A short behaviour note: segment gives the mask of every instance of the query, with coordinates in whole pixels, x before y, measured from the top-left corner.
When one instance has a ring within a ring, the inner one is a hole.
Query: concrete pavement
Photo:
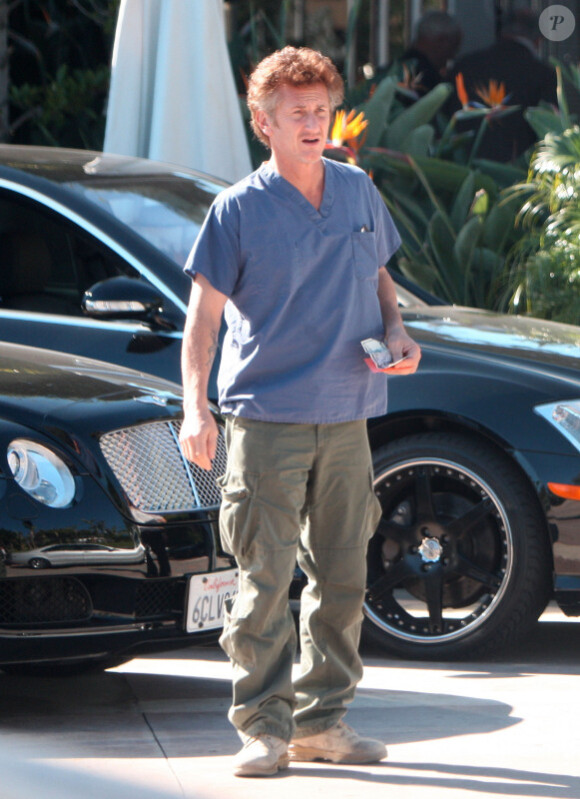
[[[231,776],[230,759],[240,745],[226,718],[230,695],[229,664],[218,648],[180,650],[168,656],[140,658],[104,674],[58,680],[0,677],[0,799],[29,799],[36,794],[44,799],[214,799],[331,797],[335,799],[448,799],[452,797],[548,797],[580,799],[580,622],[568,622],[557,612],[550,609],[527,644],[493,662],[425,664],[386,659],[375,651],[364,649],[365,675],[347,720],[354,728],[387,742],[389,759],[373,766],[336,766],[318,763],[294,765],[274,779],[242,779]]]

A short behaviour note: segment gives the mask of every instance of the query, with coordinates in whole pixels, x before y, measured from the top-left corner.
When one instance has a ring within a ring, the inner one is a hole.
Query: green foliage
[[[22,115],[21,120],[29,122],[30,131],[26,143],[55,146],[76,147],[87,149],[100,149],[104,138],[105,117],[102,110],[108,89],[110,72],[107,66],[101,66],[94,70],[87,69],[70,71],[66,65],[61,65],[53,78],[45,85],[33,85],[11,86],[10,99],[14,106]]]
[[[358,105],[358,110],[364,113],[365,117],[369,123],[365,142],[366,148],[378,147],[381,143],[382,139],[386,132],[389,121],[391,118],[393,105],[396,95],[396,81],[386,77],[378,86],[371,97],[365,102]]]
[[[16,143],[70,146],[94,149],[102,148],[105,123],[104,112],[108,90],[111,49],[120,0],[71,0],[65,3],[60,0],[23,0],[12,5],[9,17],[9,27],[11,40],[10,69],[11,83],[9,88],[11,141]]]
[[[580,321],[580,255],[578,247],[566,241],[555,240],[548,249],[542,248],[530,256],[516,273],[518,280],[511,300],[512,308],[515,312],[577,325]]]
[[[451,87],[447,84],[440,84],[423,97],[419,99],[409,107],[402,110],[388,126],[383,143],[385,147],[405,151],[417,130],[431,122],[436,114],[447,100],[451,92]],[[436,131],[431,127],[433,135]]]
[[[550,133],[562,133],[575,124],[576,116],[570,113],[567,95],[570,92],[580,96],[580,69],[574,65],[564,65],[554,62],[557,76],[557,86],[558,108],[556,109],[543,103],[539,106],[527,109],[524,113],[525,118],[532,128],[540,141]]]
[[[482,181],[488,183],[480,173],[467,170],[453,198],[443,201],[443,195],[432,190],[429,182],[416,161],[409,161],[420,178],[421,184],[429,187],[428,199],[423,208],[409,200],[401,202],[402,195],[390,193],[384,195],[387,204],[398,221],[403,237],[402,253],[398,260],[399,267],[404,274],[451,303],[494,309],[501,308],[504,291],[506,255],[513,241],[514,222],[518,206],[518,201],[504,202],[497,190],[491,192],[480,186]]]
[[[575,126],[560,133],[548,133],[538,147],[532,159],[527,181],[514,186],[509,193],[520,203],[518,220],[522,235],[512,252],[510,277],[511,307],[518,312],[580,324],[580,127]]]

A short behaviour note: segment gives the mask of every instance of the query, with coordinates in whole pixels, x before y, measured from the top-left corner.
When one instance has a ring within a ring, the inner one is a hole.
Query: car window
[[[35,203],[7,192],[0,192],[0,308],[13,309],[71,315],[82,315],[81,301],[85,291],[97,282],[115,276],[139,277],[139,273],[122,259],[91,236],[56,214],[40,207]]]
[[[185,174],[168,176],[162,174],[109,176],[105,173],[100,176],[97,164],[94,168],[94,177],[88,182],[69,182],[67,187],[110,213],[141,236],[182,268],[217,192],[224,187],[199,177],[194,178]]]

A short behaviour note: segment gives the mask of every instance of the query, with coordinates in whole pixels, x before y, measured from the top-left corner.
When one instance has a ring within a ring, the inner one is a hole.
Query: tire
[[[364,608],[364,630],[368,637],[386,651],[408,659],[457,659],[487,656],[524,637],[544,609],[550,597],[552,561],[547,529],[537,499],[525,478],[506,457],[487,444],[460,434],[426,433],[405,437],[379,448],[374,452],[375,490],[383,509],[383,517],[369,545],[367,593]]]
[[[50,563],[47,559],[40,557],[35,557],[30,559],[28,563],[29,567],[36,570],[50,568]]]

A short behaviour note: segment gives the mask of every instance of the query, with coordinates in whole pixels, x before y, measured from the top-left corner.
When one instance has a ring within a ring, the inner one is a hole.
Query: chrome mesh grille
[[[197,508],[217,506],[221,501],[221,492],[215,480],[225,472],[226,458],[226,449],[221,427],[219,433],[217,452],[211,471],[207,472],[188,462],[183,456],[178,441],[181,423],[168,421],[151,423],[123,429],[106,434],[100,438],[100,447],[108,463],[134,507],[145,513],[156,513],[172,511],[185,511]]]

